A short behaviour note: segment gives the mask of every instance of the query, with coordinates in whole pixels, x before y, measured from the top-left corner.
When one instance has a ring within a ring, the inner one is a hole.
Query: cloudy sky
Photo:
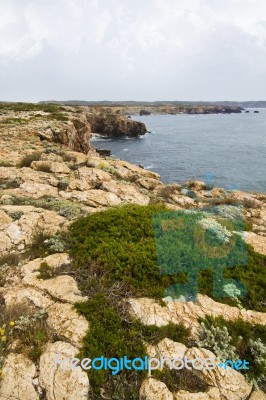
[[[266,100],[266,0],[0,0],[0,100],[27,101],[80,99],[88,100]]]

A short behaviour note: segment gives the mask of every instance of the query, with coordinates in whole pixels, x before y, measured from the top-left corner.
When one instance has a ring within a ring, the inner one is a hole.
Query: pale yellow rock
[[[40,291],[30,287],[26,287],[21,285],[19,286],[16,285],[15,287],[5,288],[2,290],[2,294],[5,301],[5,306],[15,306],[21,304],[33,305],[39,308],[43,309],[47,309],[53,305],[54,301],[50,298],[49,294]]]
[[[90,183],[85,180],[77,179],[72,179],[69,184],[68,186],[68,190],[71,191],[76,191],[74,190],[82,191],[86,191],[92,189],[93,187]],[[58,192],[60,193],[58,194],[63,196],[64,192]]]
[[[62,355],[62,359],[68,358],[72,359],[77,356],[79,349],[68,343],[62,342],[60,341],[47,345],[45,352],[41,355],[39,364],[40,372],[39,380],[42,388],[45,389],[47,400],[88,400],[89,396],[89,381],[87,373],[79,367],[74,370],[68,369],[64,370],[61,365],[54,361]]]
[[[161,182],[156,179],[150,178],[140,178],[134,182],[136,183],[136,184],[148,190],[153,190],[159,186],[163,185],[162,184]]]
[[[108,193],[107,191],[101,190],[93,189],[91,190],[82,192],[80,191],[64,192],[60,192],[60,195],[64,198],[70,200],[75,200],[86,205],[93,207],[110,207],[120,205],[122,201],[121,200],[117,195],[113,193]]]
[[[144,381],[141,386],[139,394],[139,399],[142,400],[173,400],[173,395],[169,390],[166,385],[162,382],[152,378],[149,378]]]
[[[12,242],[9,236],[1,231],[0,238],[0,251],[1,253],[5,253],[9,252],[12,248]]]
[[[244,400],[248,397],[252,390],[252,385],[247,383],[244,376],[239,372],[230,368],[223,369],[217,366],[217,368],[210,370],[204,368],[200,370],[192,368],[192,373],[196,375],[206,382],[208,385],[219,388],[220,394],[222,399],[227,400]],[[210,358],[216,358],[214,354],[208,350],[194,347],[187,350],[186,357],[191,360],[197,358],[203,359]]]
[[[95,168],[82,167],[77,170],[76,175],[77,178],[85,181],[94,186],[103,182],[107,181],[111,181],[112,179],[111,175],[107,172],[103,170],[96,168]]]
[[[198,302],[185,302],[171,301],[171,299],[165,299],[166,303],[166,306],[162,307],[157,301],[149,298],[131,298],[125,301],[128,303],[131,314],[138,319],[145,325],[167,326],[171,322],[176,324],[183,323],[190,331],[192,337],[197,337],[197,333],[199,326],[198,318],[203,318],[208,315],[215,317],[223,316],[226,320],[231,321],[237,320],[239,318],[243,319],[244,321],[256,324],[266,325],[266,315],[265,313],[249,310],[241,309],[216,302],[207,296],[198,294]]]
[[[58,181],[58,180],[53,174],[40,171],[36,171],[29,167],[24,167],[19,170],[19,171],[21,175],[21,180],[24,182],[30,182],[50,185],[56,187],[57,187]]]
[[[71,171],[66,164],[62,162],[52,161],[33,161],[31,164],[31,168],[33,168],[35,170],[42,171],[44,168],[44,172],[46,172],[46,168],[49,168],[49,171],[53,173],[62,174],[69,174]]]
[[[72,303],[84,301],[87,299],[82,297],[77,285],[76,281],[71,277],[66,275],[64,276],[59,276],[50,279],[44,280],[37,278],[39,274],[37,271],[36,273],[30,274],[24,277],[22,281],[24,285],[27,285],[36,289],[36,288],[40,290],[45,293],[49,294],[53,300]]]
[[[144,205],[148,205],[150,200],[148,196],[141,193],[140,193],[138,189],[132,185],[117,183],[116,181],[112,181],[110,182],[105,182],[102,184],[102,188],[108,192],[109,192],[118,196],[119,196],[119,198],[125,202],[135,204]]]
[[[126,161],[120,160],[108,160],[109,164],[113,166],[121,166],[136,174],[140,174],[139,175],[144,177],[151,178],[155,179],[160,180],[160,175],[156,173],[137,166]]]
[[[255,234],[257,233],[249,232],[245,232],[243,236],[244,240],[253,247],[255,251],[261,254],[266,255],[266,237]]]
[[[56,269],[63,265],[71,263],[70,262],[70,258],[68,254],[66,253],[57,253],[48,256],[44,258],[39,258],[29,262],[22,267],[21,270],[24,276],[31,274],[39,270],[41,263],[45,262],[46,263],[52,268],[55,270]]]
[[[12,218],[2,210],[0,208],[0,230],[2,231],[6,229],[9,225],[10,224],[12,223]]]
[[[0,383],[0,400],[38,400],[39,398],[32,383],[33,379],[36,374],[36,368],[33,362],[28,359],[27,357],[22,354],[16,354],[10,353],[6,358],[4,363],[3,370],[3,379]]]
[[[250,400],[266,400],[266,393],[262,392],[264,391],[258,390],[254,390],[256,391],[253,391],[249,399]]]
[[[36,199],[40,198],[44,196],[48,196],[57,197],[58,195],[58,189],[48,184],[38,183],[30,181],[29,182],[25,182],[21,184],[19,189],[15,189],[13,193],[19,197],[29,197]]]
[[[174,400],[222,400],[220,394],[219,389],[217,388],[210,388],[209,390],[205,392],[191,393],[187,391],[183,390],[179,391],[176,393],[174,393]]]
[[[86,334],[89,328],[89,324],[85,317],[79,315],[72,305],[68,304],[62,304],[56,303],[50,307],[48,311],[48,316],[47,323],[50,329],[52,329],[56,335],[71,342],[74,346],[78,347],[82,347],[82,340]]]
[[[184,344],[175,342],[167,338],[166,338],[162,340],[156,345],[148,345],[147,348],[147,354],[151,357],[161,357],[159,356],[170,358],[168,359],[181,358],[183,359],[187,350],[187,348]]]

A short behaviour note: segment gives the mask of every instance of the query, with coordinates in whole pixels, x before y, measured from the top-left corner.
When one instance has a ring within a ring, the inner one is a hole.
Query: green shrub
[[[74,222],[70,228],[70,253],[74,260],[74,267],[88,269],[91,261],[99,263],[109,274],[111,280],[119,280],[130,286],[135,293],[161,297],[165,287],[176,281],[173,277],[161,275],[157,265],[157,258],[153,234],[152,219],[152,215],[156,212],[161,212],[166,210],[164,206],[160,205],[147,206],[149,207],[137,206],[124,206],[91,215]]]
[[[42,262],[39,269],[38,279],[42,279],[44,280],[52,278],[54,276],[53,272],[54,272],[52,267],[46,262]]]
[[[166,337],[183,343],[187,340],[189,333],[187,329],[182,325],[169,324],[168,326],[159,328],[155,326],[145,326],[138,322],[131,320],[128,315],[125,319],[122,311],[119,307],[117,299],[114,305],[106,295],[102,293],[97,293],[89,301],[76,304],[78,311],[87,318],[90,324],[90,328],[84,340],[84,345],[80,355],[81,358],[90,357],[91,359],[102,356],[109,358],[113,357],[118,358],[126,356],[131,359],[138,357],[143,358],[146,354],[146,348],[143,342],[155,344]],[[120,399],[132,398],[137,399],[138,391],[141,381],[146,374],[144,371],[122,371],[114,379],[120,382],[119,389]],[[102,386],[106,392],[113,393],[118,390],[113,383],[114,377],[110,371],[89,371],[89,377],[93,388],[94,394],[98,395]],[[128,397],[121,397],[125,390]]]
[[[165,218],[171,218],[172,213],[166,213],[166,207],[156,204],[147,206],[136,206],[128,205],[90,215],[74,222],[70,228],[70,253],[74,260],[74,267],[83,269],[89,273],[90,264],[96,262],[108,273],[109,279],[122,281],[131,288],[132,293],[160,298],[164,295],[164,289],[176,283],[186,283],[187,277],[185,272],[176,273],[178,265],[182,271],[182,263],[193,266],[202,265],[210,270],[200,272],[199,287],[199,292],[213,297],[212,260],[206,260],[200,253],[195,251],[195,245],[194,232],[196,223],[203,217],[199,212],[186,213],[187,223],[185,229],[177,229],[171,238],[166,237],[165,242],[161,244],[163,250],[160,262],[165,262],[168,274],[163,275],[160,271],[157,258],[152,220],[153,214],[165,212]],[[248,292],[246,297],[241,298],[242,307],[263,311],[265,307],[264,300],[266,296],[266,274],[264,273],[266,265],[266,257],[258,254],[248,247],[248,260],[247,265],[225,268],[224,273],[225,278],[241,280],[247,286]],[[231,265],[237,261],[245,261],[246,248],[240,236],[236,234],[237,249],[238,253],[230,255],[230,261]],[[211,231],[210,236],[212,241],[216,240],[217,245],[223,240],[227,240],[227,236],[232,234],[223,225],[214,239]],[[217,300],[232,305],[236,305],[235,298],[214,298]],[[175,269],[168,267],[169,258]]]

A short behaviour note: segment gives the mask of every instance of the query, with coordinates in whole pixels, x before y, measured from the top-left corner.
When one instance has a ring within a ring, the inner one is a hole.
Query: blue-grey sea
[[[138,138],[122,138],[114,139],[92,138],[92,144],[97,148],[111,150],[113,156],[136,164],[140,164],[147,168],[160,174],[163,182],[168,183],[173,182],[182,183],[190,179],[202,180],[219,187],[249,191],[266,192],[266,109],[259,109],[259,114],[255,114],[251,108],[249,113],[214,115],[170,115],[132,116],[132,119],[144,122],[150,133]]]

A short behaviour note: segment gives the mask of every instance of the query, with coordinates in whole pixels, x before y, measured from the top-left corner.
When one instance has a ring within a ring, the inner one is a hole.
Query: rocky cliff
[[[103,118],[89,114],[85,108],[44,108],[47,106],[21,105],[2,106],[0,118],[0,275],[0,399],[25,400],[83,400],[108,397],[103,388],[96,398],[88,376],[80,367],[75,371],[66,371],[53,367],[55,355],[60,353],[69,358],[75,357],[82,349],[84,336],[92,328],[90,321],[78,313],[74,305],[89,300],[79,284],[83,271],[73,269],[70,257],[62,239],[67,236],[70,224],[81,216],[94,214],[124,204],[145,206],[156,203],[164,203],[169,210],[196,210],[210,204],[228,206],[233,213],[235,203],[243,206],[243,218],[249,229],[244,239],[259,253],[266,255],[266,195],[256,193],[228,192],[222,189],[208,188],[204,182],[190,181],[183,185],[163,185],[159,175],[124,161],[99,156],[88,142],[92,131],[139,135],[146,129],[141,125],[136,125],[119,117]],[[227,321],[241,321],[261,327],[266,326],[266,314],[261,311],[219,303],[204,294],[199,296],[198,302],[176,303],[159,302],[153,298],[124,296],[123,317],[127,319],[126,309],[133,319],[146,326],[159,327],[183,323],[191,335],[187,345],[165,338],[147,346],[147,353],[152,357],[158,354],[167,357],[203,357],[216,355],[203,347],[193,345],[200,328],[199,318],[225,316]],[[230,368],[226,371],[218,369],[210,373],[194,371],[187,380],[195,384],[185,388],[180,379],[170,386],[176,378],[166,379],[161,374],[143,380],[141,387],[134,387],[134,397],[143,400],[187,400],[200,399],[231,400],[262,399],[266,396],[258,390],[239,372]],[[120,399],[127,399],[126,384],[117,378],[114,391],[119,389]],[[122,288],[120,284],[112,286],[112,295],[117,296]],[[116,398],[114,392],[108,398]],[[258,256],[256,263],[262,262]]]

